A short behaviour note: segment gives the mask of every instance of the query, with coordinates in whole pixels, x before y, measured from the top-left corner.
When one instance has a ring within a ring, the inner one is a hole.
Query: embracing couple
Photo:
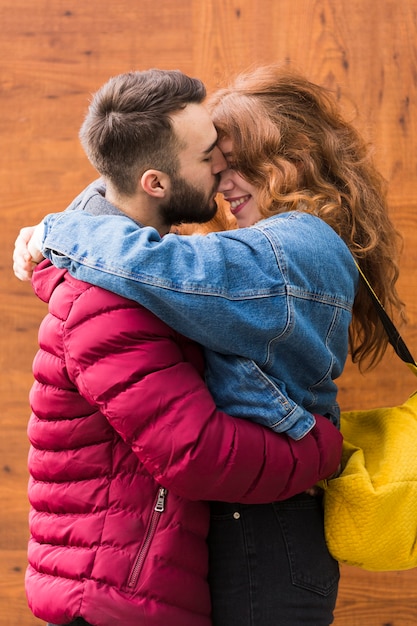
[[[396,233],[388,217],[383,181],[369,159],[364,141],[342,116],[327,90],[282,67],[268,66],[245,73],[207,99],[203,83],[178,71],[147,70],[113,77],[95,94],[80,132],[82,146],[101,177],[79,195],[66,212],[47,216],[39,226],[23,228],[15,244],[14,271],[21,280],[32,280],[34,291],[50,307],[39,331],[40,347],[34,361],[34,382],[30,396],[30,534],[26,592],[33,615],[53,625],[134,626],[325,626],[332,624],[339,577],[338,565],[328,552],[324,538],[322,502],[316,483],[338,471],[341,455],[336,379],[341,375],[349,351],[358,364],[378,362],[386,348],[386,335],[359,284],[355,258],[370,278],[384,305],[402,311],[395,287],[397,275]],[[217,216],[216,193],[222,193],[238,228],[186,236],[171,231],[180,224],[208,222]]]

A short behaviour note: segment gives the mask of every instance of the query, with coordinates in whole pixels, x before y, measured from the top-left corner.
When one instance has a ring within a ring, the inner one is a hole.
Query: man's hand
[[[43,231],[43,222],[36,227],[34,226],[25,227],[21,229],[15,242],[15,246],[13,256],[13,270],[16,277],[23,281],[30,281],[35,267],[44,257],[40,251],[38,240],[42,235]]]

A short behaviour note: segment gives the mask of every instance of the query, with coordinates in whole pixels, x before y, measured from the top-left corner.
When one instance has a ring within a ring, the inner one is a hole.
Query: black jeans
[[[49,623],[45,626],[91,626],[91,624],[81,617],[77,617],[73,622],[69,622],[69,624],[53,624]]]
[[[241,626],[327,626],[333,622],[333,612],[336,602],[339,577],[338,563],[330,556],[325,541],[321,498],[303,494],[285,501],[267,505],[237,505],[222,503],[212,503],[209,541],[210,559],[209,576],[213,608],[213,626],[228,626],[235,624]]]

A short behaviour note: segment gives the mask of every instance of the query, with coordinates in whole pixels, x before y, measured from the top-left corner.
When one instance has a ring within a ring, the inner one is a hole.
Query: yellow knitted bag
[[[325,534],[330,553],[340,562],[373,571],[406,570],[417,566],[417,390],[404,404],[395,407],[343,412],[341,418],[341,430],[344,437],[342,471],[339,477],[320,483],[324,490],[324,508]],[[411,354],[373,292],[373,298],[392,345],[397,353],[417,377],[417,366]]]

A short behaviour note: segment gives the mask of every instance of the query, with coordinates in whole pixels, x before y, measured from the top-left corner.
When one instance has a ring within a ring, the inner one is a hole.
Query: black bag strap
[[[388,336],[389,341],[399,358],[407,364],[412,366],[411,369],[417,368],[417,364],[408,348],[391,319],[387,313],[375,292],[357,262],[356,264],[359,273],[364,284],[365,285],[383,325]]]

